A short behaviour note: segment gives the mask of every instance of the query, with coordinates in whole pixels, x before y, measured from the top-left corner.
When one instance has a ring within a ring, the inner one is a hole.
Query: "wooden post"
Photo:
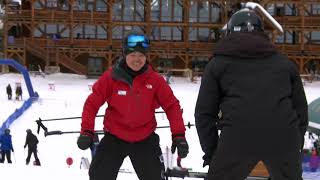
[[[183,22],[185,25],[183,28],[183,40],[185,45],[186,51],[190,48],[189,45],[189,18],[190,12],[189,14],[190,5],[190,1],[184,1],[183,6]]]
[[[34,40],[34,35],[35,27],[35,23],[34,16],[35,18],[34,6],[35,0],[31,0],[31,39],[32,43]]]
[[[147,0],[143,1],[145,2],[145,18],[146,26],[143,28],[145,28],[145,32],[148,37],[152,36],[151,35],[151,30],[152,26],[151,23],[151,2],[152,4],[151,0]]]
[[[74,21],[73,18],[74,14],[73,16],[73,10],[74,0],[70,0],[69,4],[70,10],[70,16],[69,14],[70,24],[69,22],[70,29],[69,36],[70,40],[70,44],[73,45],[74,41],[73,32]]]
[[[301,19],[301,24],[302,28],[301,33],[301,40],[300,44],[301,42],[300,50],[303,52],[305,49],[304,45],[305,45],[304,37],[305,29],[305,13],[304,0],[302,0],[300,5],[299,6],[300,13]]]
[[[107,30],[107,40],[109,47],[109,49],[107,55],[108,65],[109,67],[112,66],[112,53],[113,55],[112,38],[113,34],[112,31],[113,27],[112,24],[112,20],[113,12],[112,14],[113,8],[112,9],[114,2],[112,1],[107,1],[108,11],[107,9],[108,13],[108,18],[106,18],[107,22],[106,21],[107,27],[106,26]]]

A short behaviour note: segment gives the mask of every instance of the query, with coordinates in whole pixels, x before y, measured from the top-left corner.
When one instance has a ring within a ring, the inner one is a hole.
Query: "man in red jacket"
[[[100,107],[107,101],[108,106],[105,112],[104,123],[104,127],[105,135],[98,146],[96,153],[92,161],[89,172],[90,180],[115,180],[119,169],[125,157],[129,156],[139,179],[144,180],[164,180],[164,167],[162,161],[162,153],[159,144],[159,136],[154,132],[156,128],[157,124],[155,117],[155,110],[161,106],[168,118],[172,135],[172,153],[176,148],[181,159],[187,156],[189,147],[185,138],[185,129],[180,106],[171,89],[167,84],[162,76],[155,72],[148,63],[146,55],[150,45],[148,38],[144,35],[134,33],[126,36],[123,47],[124,59],[120,59],[115,65],[103,74],[93,86],[93,92],[88,97],[84,105],[82,116],[81,133],[77,143],[79,148],[83,150],[89,148],[93,141],[94,133],[95,117]]]

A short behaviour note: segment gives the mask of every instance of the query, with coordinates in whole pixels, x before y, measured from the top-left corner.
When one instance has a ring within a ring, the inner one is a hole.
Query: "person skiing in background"
[[[253,10],[243,9],[234,14],[228,22],[226,36],[217,43],[213,58],[208,64],[205,69],[201,84],[195,109],[195,122],[201,146],[204,153],[204,166],[209,165],[209,170],[207,180],[244,180],[259,161],[263,161],[269,173],[272,180],[302,180],[301,155],[304,143],[304,137],[308,124],[308,106],[300,76],[296,66],[288,57],[278,52],[265,33],[261,19]],[[220,135],[217,130],[221,130]]]
[[[15,91],[16,95],[16,100],[22,100],[22,90],[21,86],[17,86]]]
[[[6,92],[8,97],[8,100],[11,100],[12,98],[12,89],[10,84],[8,84],[6,88]]]
[[[11,151],[14,152],[14,150],[12,144],[12,138],[10,134],[10,129],[6,128],[8,129],[5,129],[4,134],[0,136],[0,142],[1,146],[0,147],[2,160],[1,158],[0,163],[4,163],[6,157],[8,163],[12,163],[11,158]]]
[[[132,33],[125,37],[123,48],[123,58],[119,59],[114,66],[104,73],[93,86],[93,92],[88,96],[83,108],[81,128],[81,133],[77,142],[79,148],[83,150],[89,148],[93,142],[94,132],[95,117],[100,107],[107,101],[108,106],[105,112],[104,123],[105,136],[101,140],[91,164],[89,171],[90,180],[115,180],[125,157],[129,156],[139,179],[144,180],[161,180],[165,179],[165,169],[162,158],[162,153],[159,144],[159,137],[155,132],[157,124],[155,117],[155,110],[161,106],[168,118],[172,135],[172,152],[178,151],[178,156],[184,158],[187,156],[189,149],[185,136],[185,129],[180,106],[170,87],[161,75],[154,71],[148,63],[146,54],[150,45],[149,39],[144,35],[137,33]]]
[[[31,129],[27,129],[26,131],[27,135],[26,134],[26,139],[24,147],[25,149],[28,145],[28,154],[26,160],[26,165],[28,165],[30,161],[31,156],[33,153],[35,160],[35,165],[41,166],[40,161],[37,155],[37,145],[39,141],[38,140],[36,136],[32,133]]]

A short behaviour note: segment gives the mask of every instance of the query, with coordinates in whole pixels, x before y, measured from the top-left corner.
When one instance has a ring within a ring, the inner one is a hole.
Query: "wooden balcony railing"
[[[40,38],[34,38],[33,40],[30,38],[16,38],[13,43],[9,44],[8,43],[8,47],[22,47],[27,46],[27,48],[36,53],[45,54],[41,50],[37,49],[35,45],[39,48],[44,48],[69,49],[67,50],[73,49],[76,51],[90,53],[105,53],[109,51],[122,51],[122,40],[114,40],[111,42],[107,40],[87,39],[76,39],[72,42],[67,39],[61,39],[54,41],[50,39]],[[151,41],[151,53],[159,54],[174,53],[171,55],[177,55],[183,54],[192,56],[197,55],[211,56],[213,52],[215,47],[215,43],[209,42],[191,42],[187,43],[182,42],[162,41]],[[276,44],[276,47],[283,52],[287,54],[293,54],[298,55],[303,53],[311,55],[320,55],[320,44],[311,44],[308,43],[304,44]]]
[[[301,44],[291,45],[293,44],[276,44],[276,47],[284,53],[290,55],[298,55],[305,56],[303,55],[316,56],[320,56],[320,44],[304,44],[302,47]]]
[[[70,21],[70,19],[73,19],[73,21],[86,22],[91,21],[99,23],[100,22],[107,22],[108,13],[107,12],[95,11],[73,11],[73,13],[68,12],[70,11],[55,10],[51,10],[47,9],[48,10],[35,10],[33,16],[31,10],[10,10],[6,12],[7,17],[8,21],[15,21],[19,20],[32,21],[30,20],[39,21],[53,20],[56,22],[63,22]]]
[[[320,16],[304,16],[306,17],[298,16],[276,16],[275,18],[280,24],[284,26],[284,28],[288,27],[297,28],[301,28],[305,26],[306,27],[312,27],[316,28],[317,26],[320,30]],[[304,25],[303,22],[303,20],[304,21]],[[304,17],[304,20],[303,19]]]

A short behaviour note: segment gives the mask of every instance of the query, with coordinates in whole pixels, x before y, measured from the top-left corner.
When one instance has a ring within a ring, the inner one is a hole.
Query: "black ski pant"
[[[37,155],[37,148],[28,148],[28,154],[26,160],[26,164],[28,165],[30,161],[31,155],[33,154],[36,161],[38,164],[40,162]]]
[[[11,151],[9,150],[2,150],[1,153],[1,157],[3,158],[0,159],[0,163],[4,163],[5,160],[5,156],[7,158],[7,162],[10,163],[12,163],[11,158]]]
[[[11,100],[12,98],[12,94],[8,94],[8,100]]]
[[[245,180],[255,166],[259,161],[259,159],[239,159],[224,157],[220,156],[220,157],[216,156],[211,162],[207,178],[204,180]],[[273,158],[269,158],[261,159],[265,165],[270,175],[270,180],[302,180],[302,172],[301,157],[300,153],[295,155],[291,155],[284,157]]]
[[[137,175],[140,180],[165,180],[165,169],[163,161],[161,149],[159,145],[159,136],[154,133],[144,140],[139,142],[133,143],[129,143],[122,140],[110,134],[111,133],[106,133],[99,144],[95,155],[92,161],[89,171],[90,180],[116,180],[119,170],[126,156],[129,156],[130,159]]]

